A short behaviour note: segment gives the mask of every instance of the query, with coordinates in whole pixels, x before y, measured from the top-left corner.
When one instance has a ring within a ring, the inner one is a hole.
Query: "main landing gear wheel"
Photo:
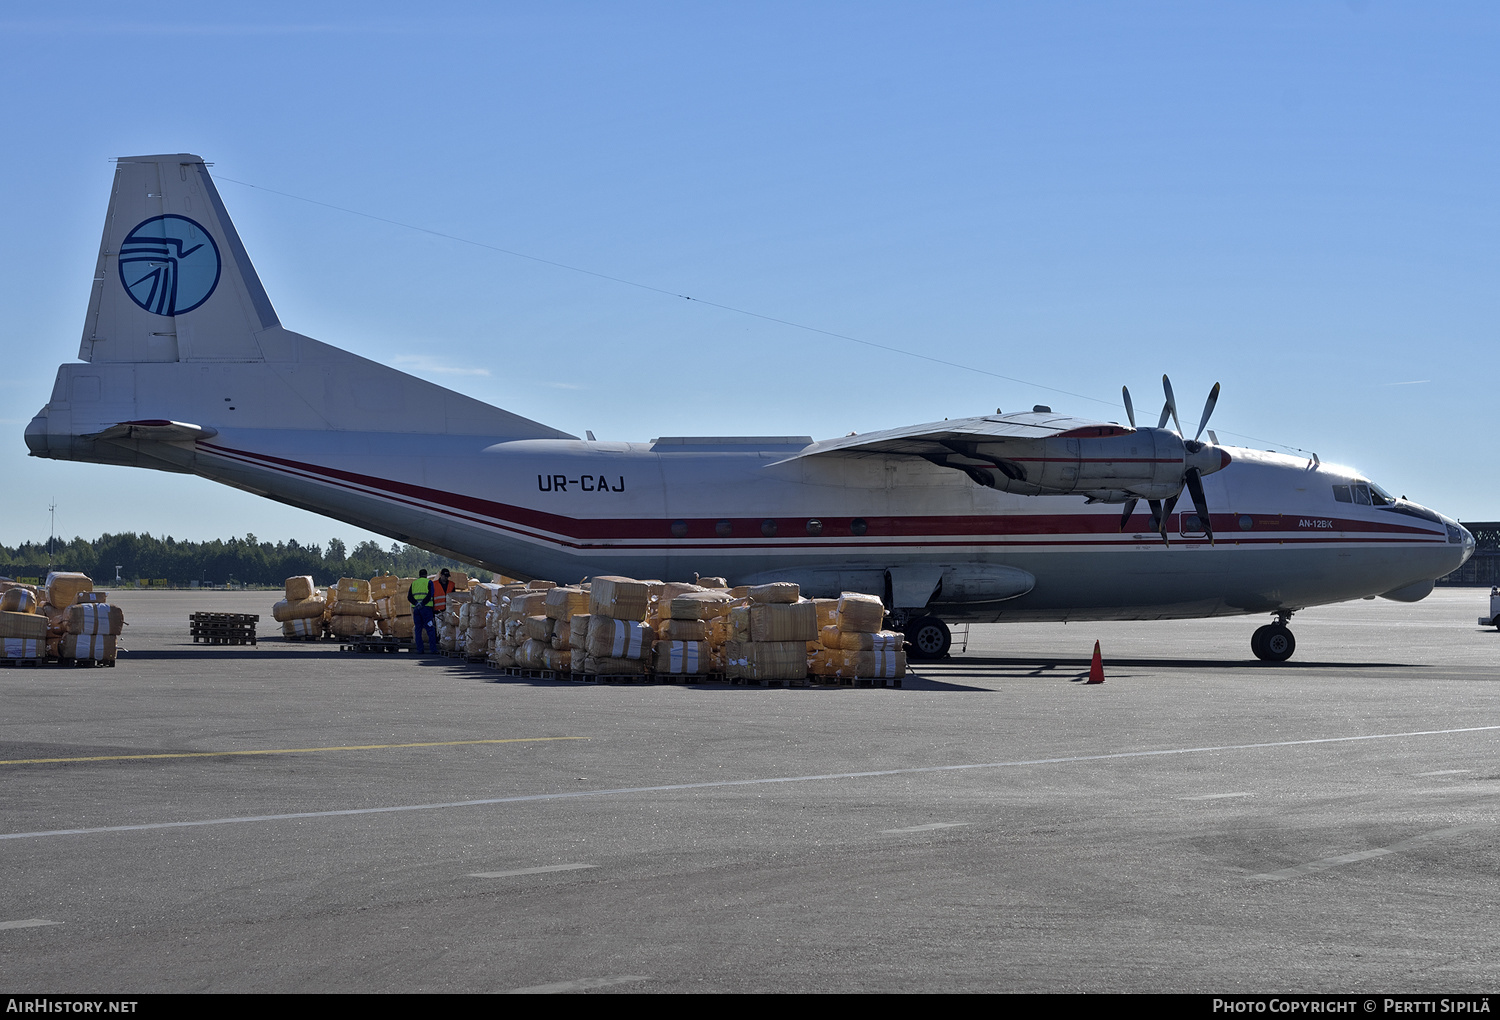
[[[1296,643],[1293,634],[1283,623],[1272,623],[1256,630],[1251,637],[1252,652],[1262,661],[1280,662],[1288,660],[1294,652]]]
[[[948,654],[952,640],[949,628],[943,621],[934,617],[923,617],[913,621],[906,626],[905,631],[909,657],[924,660],[939,660]]]

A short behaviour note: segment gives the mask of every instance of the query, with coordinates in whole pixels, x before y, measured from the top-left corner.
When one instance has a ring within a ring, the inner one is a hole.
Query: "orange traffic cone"
[[[1096,639],[1096,641],[1089,673],[1088,684],[1102,684],[1105,680],[1102,663],[1102,658],[1100,644]]]

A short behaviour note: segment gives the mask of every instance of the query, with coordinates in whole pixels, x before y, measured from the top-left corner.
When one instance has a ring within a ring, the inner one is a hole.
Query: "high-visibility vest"
[[[448,594],[454,590],[456,586],[450,579],[445,586],[441,576],[434,580],[433,588],[434,594],[434,606],[435,612],[440,613],[444,612],[446,608],[446,601]]]
[[[427,598],[431,593],[431,578],[418,577],[413,579],[410,590],[412,600],[418,605],[422,605]]]

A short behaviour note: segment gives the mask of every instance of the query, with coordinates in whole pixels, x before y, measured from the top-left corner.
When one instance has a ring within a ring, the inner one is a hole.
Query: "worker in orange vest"
[[[442,568],[437,579],[432,585],[434,614],[440,618],[445,611],[448,595],[457,587],[451,579],[449,568]]]

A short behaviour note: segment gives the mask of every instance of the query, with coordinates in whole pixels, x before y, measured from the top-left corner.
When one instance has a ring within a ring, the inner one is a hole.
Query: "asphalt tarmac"
[[[187,638],[189,611],[262,612],[265,637],[276,593],[116,592],[129,625],[114,669],[0,669],[0,983],[6,992],[924,992],[1478,993],[1500,988],[1500,926],[1496,919],[1500,776],[1500,631],[1476,627],[1488,591],[1443,588],[1416,606],[1378,600],[1304,611],[1291,622],[1300,647],[1288,664],[1259,664],[1248,651],[1255,620],[975,626],[965,653],[910,674],[903,689],[581,685],[504,679],[488,668],[433,657],[339,654],[336,644],[197,647]],[[1102,643],[1107,682],[1082,684],[1095,639]]]

